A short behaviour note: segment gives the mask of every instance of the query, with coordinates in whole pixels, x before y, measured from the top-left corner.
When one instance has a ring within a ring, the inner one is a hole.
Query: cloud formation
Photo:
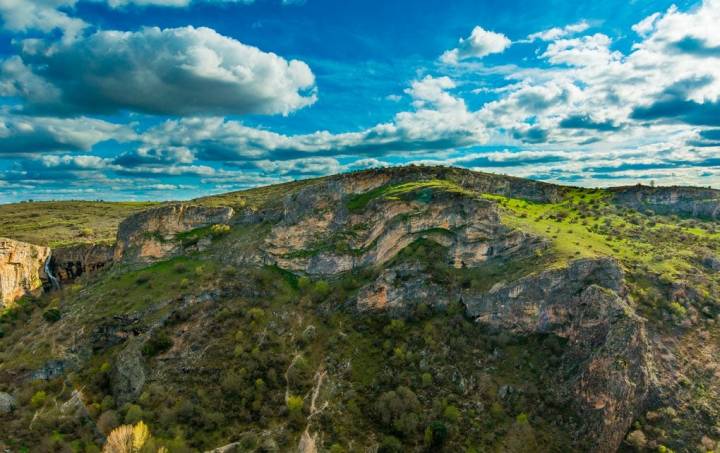
[[[440,59],[443,63],[450,64],[457,64],[459,61],[471,58],[481,58],[494,53],[501,53],[511,45],[511,41],[504,34],[486,30],[477,25],[472,31],[470,36],[466,38],[460,38],[456,48],[446,51],[441,55]]]
[[[588,22],[583,20],[577,23],[567,25],[563,27],[554,27],[543,31],[530,34],[525,42],[533,42],[537,40],[546,41],[552,41],[586,31],[590,26]]]
[[[0,156],[11,155],[33,154],[64,151],[90,151],[95,144],[108,140],[128,140],[135,134],[125,126],[118,125],[101,120],[83,117],[70,119],[47,117],[33,117],[14,115],[0,115]]]
[[[485,142],[488,136],[485,128],[467,108],[463,100],[451,95],[448,90],[455,88],[454,82],[447,77],[435,78],[429,76],[413,82],[405,92],[412,97],[415,110],[397,113],[392,122],[382,123],[361,131],[336,134],[325,131],[289,136],[266,130],[245,126],[241,122],[215,118],[192,118],[168,121],[144,133],[142,138],[147,147],[156,149],[181,148],[190,149],[199,159],[226,162],[261,160],[265,159],[286,160],[302,157],[340,155],[375,156],[393,152],[410,151],[416,152],[460,147]]]
[[[314,75],[306,63],[296,60],[288,61],[277,55],[265,52],[221,35],[211,29],[189,27],[166,29],[151,27],[136,32],[102,31],[68,42],[56,43],[34,40],[25,40],[21,56],[5,60],[0,71],[0,95],[23,97],[26,111],[61,114],[112,113],[124,110],[166,115],[287,114],[315,102]]]
[[[74,39],[87,25],[83,20],[71,17],[59,8],[73,9],[78,0],[0,0],[0,15],[4,28],[10,31],[23,33],[32,30],[38,30],[46,33],[56,30],[62,31],[68,41]]]

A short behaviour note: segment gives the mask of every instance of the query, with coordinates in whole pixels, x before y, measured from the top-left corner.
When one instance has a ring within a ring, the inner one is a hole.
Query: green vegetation
[[[82,243],[114,243],[118,224],[129,215],[146,209],[157,204],[150,202],[113,202],[91,201],[52,201],[50,202],[28,202],[0,205],[0,236],[40,245],[56,247]]]
[[[625,273],[628,309],[642,316],[649,342],[667,349],[658,353],[658,367],[677,362],[683,365],[672,391],[678,405],[641,414],[625,436],[623,448],[697,450],[704,435],[715,432],[705,424],[720,417],[717,370],[720,273],[711,271],[705,257],[717,255],[720,248],[719,222],[633,211],[615,204],[609,191],[560,187],[544,203],[486,193],[507,190],[499,183],[474,192],[453,181],[430,177],[422,181],[391,184],[340,201],[355,215],[377,207],[384,200],[410,202],[411,209],[422,209],[435,200],[475,199],[493,220],[497,212],[503,225],[493,225],[504,235],[511,227],[545,240],[547,246],[506,257],[494,257],[474,267],[454,267],[447,245],[459,235],[458,230],[432,225],[382,266],[369,266],[322,278],[260,264],[272,261],[262,254],[272,225],[268,222],[245,226],[213,225],[178,234],[175,239],[187,247],[202,242],[208,246],[159,262],[117,264],[80,282],[38,297],[25,297],[0,313],[0,391],[13,393],[19,403],[11,416],[0,415],[3,439],[13,451],[99,451],[101,436],[142,438],[146,451],[206,451],[236,441],[241,451],[295,451],[303,432],[320,433],[318,450],[336,453],[376,449],[383,452],[428,451],[590,451],[585,439],[573,438],[583,424],[583,414],[574,411],[566,385],[578,372],[578,356],[568,346],[573,340],[548,333],[523,335],[487,329],[466,315],[464,296],[487,292],[497,285],[563,265],[574,258],[608,256],[619,260]],[[424,296],[407,302],[401,314],[359,310],[355,299],[374,282],[381,282],[392,271],[387,293],[420,277],[422,284],[443,288],[460,297],[440,302]],[[199,203],[249,209],[271,206],[320,180],[311,180],[199,199]],[[308,257],[325,250],[356,256],[365,251],[350,249],[351,240],[371,224],[317,236],[307,250],[291,250],[283,259]],[[118,377],[142,373],[144,381],[138,394],[127,396],[129,385],[118,385]],[[61,410],[76,389],[82,393],[83,408]],[[628,367],[620,360],[599,366]],[[478,227],[477,240],[482,243],[486,231]],[[512,179],[488,178],[509,184]]]
[[[361,212],[371,201],[381,198],[395,200],[402,198],[404,196],[418,192],[418,199],[422,201],[429,201],[431,195],[431,191],[436,190],[467,195],[472,193],[451,181],[434,179],[427,181],[410,182],[394,185],[385,185],[361,194],[355,195],[347,201],[347,208],[352,212]]]

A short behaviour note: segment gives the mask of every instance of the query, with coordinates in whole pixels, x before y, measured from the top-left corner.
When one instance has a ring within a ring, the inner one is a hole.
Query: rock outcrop
[[[582,432],[574,438],[587,440],[586,445],[577,445],[598,452],[615,452],[631,424],[642,412],[651,393],[654,380],[648,345],[643,322],[622,297],[622,271],[612,259],[587,259],[572,262],[567,268],[552,270],[523,278],[511,283],[497,286],[487,293],[465,298],[467,314],[488,327],[518,334],[551,334],[567,340],[566,367],[570,374],[568,385],[563,387],[569,391],[569,399],[583,418]]]
[[[544,244],[537,238],[504,226],[500,220],[495,203],[486,200],[457,193],[439,190],[421,192],[417,198],[405,200],[377,198],[361,213],[350,212],[343,202],[342,191],[330,191],[336,198],[320,197],[314,191],[306,194],[302,192],[293,198],[293,205],[289,206],[283,219],[273,226],[262,250],[269,256],[265,259],[283,268],[315,275],[331,275],[361,267],[380,265],[389,261],[403,249],[420,238],[431,239],[448,248],[447,260],[456,268],[476,266],[492,258],[528,253]]]
[[[111,265],[113,261],[114,251],[114,247],[109,245],[97,244],[80,244],[71,246],[58,248],[53,250],[51,262],[53,271],[56,277],[62,282],[70,282],[85,274],[91,274]]]
[[[216,224],[229,223],[235,213],[232,207],[210,207],[187,204],[172,204],[144,211],[133,215],[124,220],[119,226],[114,254],[115,262],[126,261],[151,262],[171,256],[182,250],[182,244],[177,239],[177,235],[191,230]]]
[[[111,379],[110,381],[112,392],[119,404],[133,401],[141,394],[146,378],[146,374],[141,349],[143,343],[139,337],[135,337],[129,341],[122,351],[119,353],[111,372]]]
[[[46,277],[43,268],[50,254],[49,248],[4,238],[0,238],[0,307],[10,304],[19,298],[27,294],[33,293],[42,289],[42,279]]]
[[[9,394],[4,392],[0,392],[0,415],[7,414],[11,413],[16,407],[16,401],[14,397]]]
[[[619,204],[624,205],[643,212],[650,211],[659,214],[672,214],[710,219],[720,219],[720,191],[712,189],[703,189],[691,187],[660,187],[632,186],[633,187],[610,188],[614,195],[614,200]]]

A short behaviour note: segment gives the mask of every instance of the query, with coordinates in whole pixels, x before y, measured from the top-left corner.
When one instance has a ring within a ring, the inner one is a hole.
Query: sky
[[[408,164],[450,165],[564,184],[591,186],[638,184],[720,186],[720,0],[678,1],[608,0],[604,1],[354,0],[0,0],[0,202],[60,199],[147,200],[185,199],[280,182],[369,168]]]

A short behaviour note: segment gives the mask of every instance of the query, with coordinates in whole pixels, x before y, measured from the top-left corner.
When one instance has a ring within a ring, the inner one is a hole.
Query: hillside
[[[146,451],[218,451],[385,452],[418,451],[513,452],[714,451],[720,434],[720,191],[687,187],[583,189],[444,167],[401,167],[346,174],[155,206],[121,215],[119,207],[103,217],[100,208],[88,222],[105,232],[117,229],[115,244],[59,246],[66,243],[43,228],[0,226],[0,235],[52,247],[28,254],[37,284],[26,295],[4,306],[0,319],[0,447],[10,451],[98,451],[114,427],[143,421],[152,432]],[[41,264],[44,256],[63,287],[54,290]]]
[[[0,204],[0,236],[45,246],[58,246],[85,243],[114,243],[118,223],[126,217],[157,204],[149,202],[111,202],[89,201],[64,201]]]

